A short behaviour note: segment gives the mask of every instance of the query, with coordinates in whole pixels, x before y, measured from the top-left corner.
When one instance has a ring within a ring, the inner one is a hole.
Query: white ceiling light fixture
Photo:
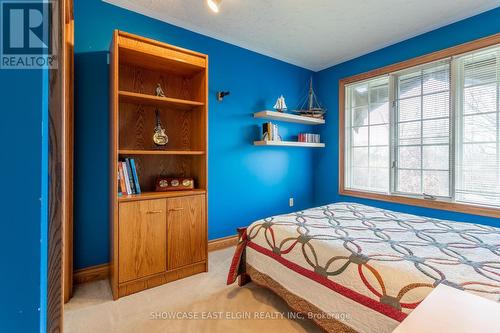
[[[222,1],[223,0],[207,0],[207,3],[209,7],[214,13],[218,13],[219,12],[219,8]]]

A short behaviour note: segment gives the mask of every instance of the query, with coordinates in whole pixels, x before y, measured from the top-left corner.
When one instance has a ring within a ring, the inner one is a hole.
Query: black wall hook
[[[228,91],[220,91],[216,93],[217,99],[219,102],[222,101],[225,96],[230,95],[230,92]]]

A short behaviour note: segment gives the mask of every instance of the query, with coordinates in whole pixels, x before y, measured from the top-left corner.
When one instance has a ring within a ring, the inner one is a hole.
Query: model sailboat
[[[312,78],[310,80],[308,93],[305,99],[301,105],[297,110],[292,111],[298,113],[301,115],[315,118],[319,118],[323,119],[326,113],[326,109],[322,107],[318,101],[315,93],[313,89]]]
[[[283,95],[281,95],[277,100],[273,108],[277,111],[280,112],[282,112],[287,109],[287,107]]]

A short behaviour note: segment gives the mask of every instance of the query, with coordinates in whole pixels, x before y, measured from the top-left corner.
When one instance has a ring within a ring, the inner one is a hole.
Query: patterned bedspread
[[[246,230],[247,246],[273,259],[277,265],[282,265],[310,279],[312,283],[319,283],[331,290],[364,305],[397,321],[402,321],[440,282],[470,292],[495,301],[500,301],[500,229],[481,225],[440,220],[389,211],[354,203],[337,203],[290,214],[276,216],[257,221],[250,225]]]

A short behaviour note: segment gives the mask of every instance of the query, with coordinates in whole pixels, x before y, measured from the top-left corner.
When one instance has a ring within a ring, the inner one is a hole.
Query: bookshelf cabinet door
[[[170,270],[201,261],[206,259],[206,244],[207,240],[206,231],[206,224],[205,195],[198,195],[196,196],[190,196],[167,199],[167,233],[168,237],[167,244],[167,269]]]
[[[125,282],[153,274],[166,271],[166,204],[164,199],[159,200],[148,200],[124,203],[121,203],[119,207],[119,283]]]

